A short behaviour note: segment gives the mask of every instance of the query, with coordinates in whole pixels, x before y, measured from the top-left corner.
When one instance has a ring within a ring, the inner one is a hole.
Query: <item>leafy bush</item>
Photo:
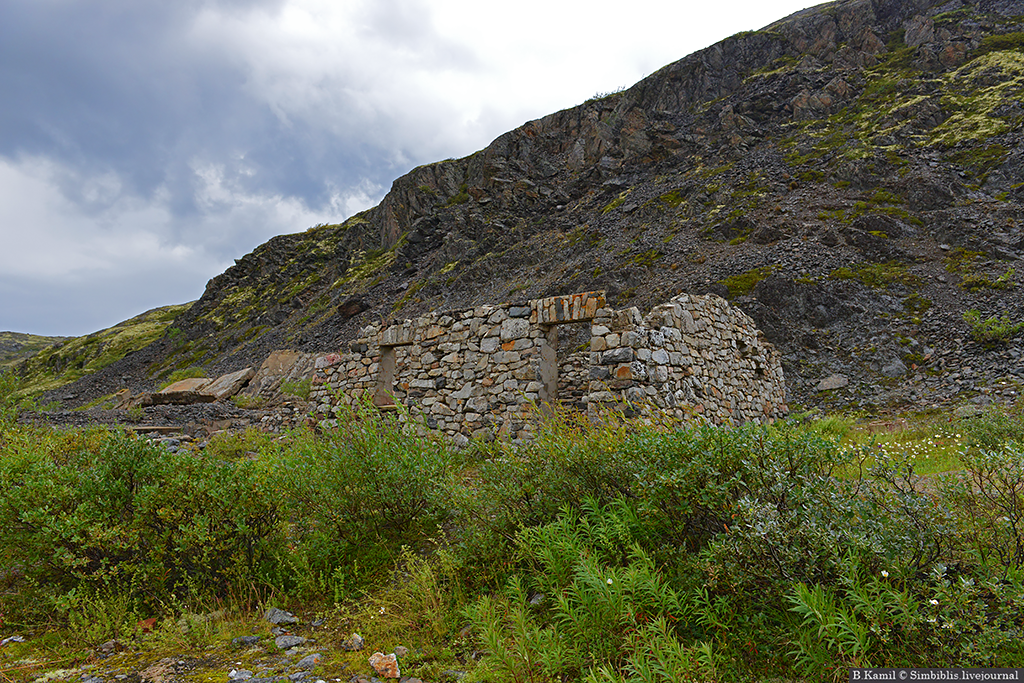
[[[963,315],[963,320],[971,326],[971,335],[974,340],[983,343],[1004,341],[1014,336],[1024,329],[1024,321],[1016,321],[1008,315],[998,316],[992,316],[983,320],[979,311],[975,309],[968,309]]]
[[[940,479],[920,476],[898,441],[836,446],[851,427],[850,419],[731,428],[611,421],[598,425],[564,416],[543,427],[529,446],[477,442],[461,453],[422,435],[404,418],[363,406],[339,416],[340,427],[321,436],[306,430],[271,436],[253,431],[215,440],[203,451],[171,453],[132,436],[98,429],[55,431],[0,421],[0,605],[6,621],[63,623],[83,642],[128,636],[138,616],[156,612],[192,613],[203,597],[245,596],[247,601],[334,600],[339,615],[379,641],[410,642],[417,662],[446,657],[423,665],[423,678],[437,679],[455,657],[482,650],[487,654],[470,678],[497,681],[583,680],[593,683],[780,678],[816,680],[841,677],[848,666],[992,665],[1024,659],[1024,460],[1021,416],[996,411],[957,425],[961,470]]]
[[[159,601],[176,591],[184,595],[222,592],[230,586],[255,580],[281,540],[275,506],[269,504],[249,462],[235,464],[167,451],[138,438],[120,433],[97,432],[77,443],[56,439],[35,447],[26,439],[0,457],[0,487],[6,493],[0,501],[0,567],[21,567],[23,607],[50,608],[75,591],[127,590],[140,600]]]
[[[281,393],[292,395],[304,400],[308,399],[311,387],[311,378],[307,378],[295,381],[284,380],[281,385]]]
[[[960,527],[965,537],[969,539],[974,553],[984,565],[1024,571],[1024,466],[1024,440],[1017,431],[1018,443],[994,450],[970,451],[961,456],[966,471],[948,477],[944,483],[944,497],[955,505],[954,510],[961,516]]]
[[[290,538],[297,551],[288,559],[314,580],[305,590],[340,594],[358,578],[357,572],[370,573],[395,560],[403,544],[413,542],[447,516],[450,503],[447,482],[453,457],[448,443],[408,434],[393,416],[386,416],[367,405],[338,416],[339,426],[321,437],[307,431],[295,433],[287,449],[261,461],[269,484],[281,494],[281,506],[292,521]]]
[[[900,666],[907,667],[1000,666],[1000,662],[1019,661],[1024,652],[1020,637],[1019,611],[1024,604],[1024,585],[1018,572],[1011,581],[1001,581],[990,575],[959,575],[939,563],[925,577],[896,577],[888,572],[868,572],[848,557],[841,580],[835,586],[797,584],[787,598],[801,620],[796,635],[798,665],[805,675],[837,681],[846,679],[850,667]]]
[[[461,496],[458,505],[469,551],[479,565],[503,566],[510,555],[520,528],[542,525],[554,521],[565,507],[578,508],[589,498],[604,504],[621,497],[634,498],[647,457],[623,444],[628,442],[628,432],[622,425],[606,424],[595,427],[588,423],[585,416],[559,415],[546,422],[532,443],[519,447],[498,443],[476,470],[474,486],[460,489]]]
[[[697,671],[696,655],[681,647],[676,633],[689,617],[684,598],[670,587],[648,554],[639,545],[622,546],[630,540],[626,529],[637,522],[625,503],[603,510],[594,500],[587,500],[583,516],[566,507],[561,517],[548,525],[523,530],[518,539],[522,558],[530,564],[532,583],[514,575],[509,578],[505,592],[497,597],[484,596],[467,608],[467,615],[490,656],[474,678],[518,681],[545,680],[558,676],[563,680],[577,680],[584,674],[603,680],[619,680],[624,674],[648,671],[654,666],[671,667],[667,677],[674,680],[681,670]]]
[[[0,373],[0,427],[5,424],[13,423],[17,415],[18,406],[19,402],[15,399],[15,393],[20,387],[20,383],[17,377],[11,372],[3,369]]]

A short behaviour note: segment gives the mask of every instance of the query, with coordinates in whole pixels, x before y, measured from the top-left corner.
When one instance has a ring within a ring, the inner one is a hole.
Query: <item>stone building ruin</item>
[[[330,420],[339,405],[369,400],[384,411],[406,406],[406,415],[461,441],[473,438],[529,439],[535,426],[535,408],[560,404],[585,410],[596,419],[604,410],[661,411],[678,418],[700,416],[714,424],[773,421],[786,413],[783,373],[778,352],[765,340],[750,318],[718,296],[680,294],[643,317],[636,307],[614,310],[608,306],[603,292],[586,292],[514,304],[486,305],[460,311],[437,312],[383,327],[365,326],[346,352],[318,357],[310,397],[321,420]],[[589,323],[589,342],[558,354],[560,328]]]

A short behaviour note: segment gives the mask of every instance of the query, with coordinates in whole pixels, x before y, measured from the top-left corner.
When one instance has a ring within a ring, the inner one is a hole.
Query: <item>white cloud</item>
[[[145,308],[192,299],[201,293],[207,279],[272,236],[343,219],[378,202],[391,181],[415,165],[471,153],[514,126],[622,86],[733,33],[761,27],[808,4],[803,0],[695,4],[637,0],[626,6],[608,1],[520,0],[514,4],[459,0],[282,0],[278,2],[173,5],[0,4],[0,84],[6,94],[0,120],[0,292],[37,292],[35,303],[0,304],[0,330],[18,325],[42,330],[64,302],[122,296],[118,315],[131,301]],[[68,316],[80,334],[118,321]]]

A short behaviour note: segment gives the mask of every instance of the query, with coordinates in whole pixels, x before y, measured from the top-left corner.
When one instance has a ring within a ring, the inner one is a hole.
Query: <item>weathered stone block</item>
[[[503,341],[518,339],[529,336],[530,326],[529,321],[521,318],[507,318],[501,324],[500,336]]]
[[[604,351],[601,355],[600,363],[604,365],[610,365],[620,363],[626,363],[634,361],[634,353],[633,349],[626,347],[615,348]]]

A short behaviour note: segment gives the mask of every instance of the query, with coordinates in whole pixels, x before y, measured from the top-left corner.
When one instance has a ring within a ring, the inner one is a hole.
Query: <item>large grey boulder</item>
[[[212,396],[217,400],[223,400],[231,397],[238,393],[256,373],[252,366],[245,369],[222,375],[215,380],[209,383],[201,390],[203,394],[207,394]]]

